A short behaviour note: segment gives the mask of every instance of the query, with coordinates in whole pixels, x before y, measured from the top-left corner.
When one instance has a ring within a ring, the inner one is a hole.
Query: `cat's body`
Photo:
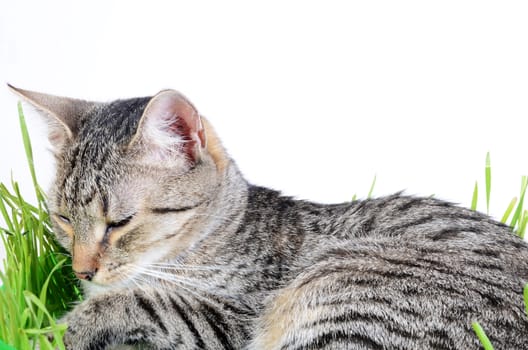
[[[498,349],[528,349],[528,319],[524,310],[522,291],[528,279],[528,247],[505,226],[484,215],[437,200],[397,195],[334,205],[325,205],[294,200],[277,192],[248,184],[225,152],[210,126],[181,95],[168,90],[150,98],[120,101],[109,104],[96,104],[15,90],[50,116],[50,139],[55,146],[59,172],[50,195],[50,207],[61,243],[73,253],[73,268],[85,284],[88,298],[66,317],[69,327],[65,339],[71,349],[103,349],[122,344],[158,349],[475,349],[480,345],[470,323],[477,320]]]

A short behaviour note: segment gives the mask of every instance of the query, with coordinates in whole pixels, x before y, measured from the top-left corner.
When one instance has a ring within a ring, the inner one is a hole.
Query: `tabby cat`
[[[64,339],[69,350],[108,349],[123,345],[149,349],[476,349],[481,346],[470,325],[478,320],[497,349],[528,349],[528,320],[521,295],[528,280],[528,246],[505,226],[484,215],[434,198],[422,198],[396,194],[381,198],[326,205],[293,199],[273,190],[248,184],[209,123],[184,96],[173,90],[162,91],[155,96],[99,103],[49,95],[10,87],[40,111],[49,125],[49,136],[58,168],[47,200],[58,240],[73,256],[73,271],[82,282],[87,298],[64,318],[69,325]]]

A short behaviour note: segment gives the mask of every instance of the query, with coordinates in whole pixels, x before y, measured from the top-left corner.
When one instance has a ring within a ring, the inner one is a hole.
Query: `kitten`
[[[254,186],[246,182],[209,123],[182,94],[168,89],[154,96],[100,103],[43,94],[10,87],[40,111],[49,125],[49,137],[57,163],[56,177],[49,193],[49,209],[59,242],[73,254],[73,270],[84,286],[87,298],[63,319],[69,324],[65,339],[68,350],[105,349],[125,344],[152,349],[479,349],[480,344],[471,327],[472,320],[480,323],[497,349],[528,349],[528,318],[525,314],[522,293],[528,278],[528,246],[505,226],[484,215],[432,198],[419,198],[397,194],[381,198],[330,205],[295,200],[270,189]]]

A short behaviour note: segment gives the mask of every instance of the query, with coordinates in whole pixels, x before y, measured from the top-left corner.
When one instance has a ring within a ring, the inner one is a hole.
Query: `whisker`
[[[210,286],[203,284],[199,283],[201,280],[178,276],[174,275],[166,272],[146,269],[142,267],[137,267],[137,271],[143,274],[170,282],[174,282],[183,283],[187,285],[206,292],[210,292]],[[228,295],[224,295],[217,293],[215,293],[224,297]]]
[[[189,265],[185,264],[163,263],[151,263],[146,266],[169,270],[196,271],[216,271],[239,272],[263,272],[276,269],[277,268],[271,267],[238,267],[230,265]],[[289,267],[282,267],[281,269],[284,271],[290,271]]]
[[[131,279],[132,283],[134,283],[135,286],[144,293],[147,294],[147,292],[145,288],[144,288],[142,284],[137,281],[137,277],[135,277]]]
[[[202,265],[204,266],[194,265],[184,265],[165,263],[152,263],[147,265],[148,266],[167,269],[185,270],[196,271],[235,271],[240,269],[233,267],[229,267],[229,265],[221,266],[223,265],[212,266],[208,266]]]
[[[215,301],[213,300],[207,299],[206,297],[199,294],[195,291],[184,286],[178,283],[178,287],[189,293],[195,297],[196,299],[204,301],[210,304]],[[147,284],[152,281],[150,281],[142,276],[138,276],[137,278]],[[215,302],[219,305],[223,305],[221,303]],[[175,283],[171,281],[167,281],[168,282],[172,282],[173,284]]]
[[[176,285],[183,290],[191,295],[196,299],[219,308],[225,311],[226,304],[230,304],[237,308],[235,305],[239,304],[232,296],[225,294],[212,292],[208,286],[201,285],[190,282],[189,281],[170,274],[156,273],[156,271],[149,271],[138,266],[134,266],[135,271],[139,273],[138,279],[147,284],[152,284],[151,280],[144,278],[147,277],[152,277],[162,281]],[[248,321],[253,320],[249,317],[244,317],[239,314],[234,312],[230,312],[231,316],[244,321]],[[211,297],[218,297],[226,299],[224,302],[219,301]],[[201,294],[197,292],[204,292],[205,296]],[[207,295],[211,296],[207,297]]]

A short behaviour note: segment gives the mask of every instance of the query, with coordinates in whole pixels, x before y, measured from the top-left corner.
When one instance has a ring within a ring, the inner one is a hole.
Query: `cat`
[[[511,232],[510,228],[487,216],[437,199],[409,196],[399,193],[379,198],[328,205],[293,199],[276,191],[249,184],[225,150],[213,128],[186,97],[173,90],[163,90],[154,96],[98,103],[10,88],[40,111],[48,126],[57,171],[47,199],[57,239],[72,255],[73,270],[82,283],[87,298],[63,318],[68,325],[64,340],[68,350],[108,349],[122,345],[151,349],[477,349],[481,346],[470,324],[477,320],[497,349],[528,349],[528,321],[523,302],[523,287],[528,281],[528,245]]]

